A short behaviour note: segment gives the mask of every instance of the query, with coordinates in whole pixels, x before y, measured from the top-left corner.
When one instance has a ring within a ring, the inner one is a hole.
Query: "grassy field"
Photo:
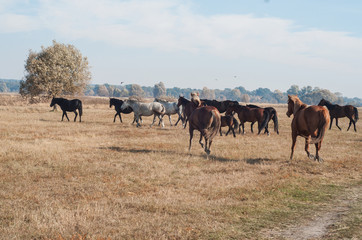
[[[83,98],[84,110],[83,122],[61,122],[61,110],[52,113],[48,103],[28,105],[13,95],[0,95],[0,239],[260,239],[267,238],[266,231],[273,229],[279,229],[307,218],[320,208],[342,194],[351,186],[361,186],[362,120],[357,123],[358,132],[347,131],[348,119],[340,119],[341,132],[335,126],[326,134],[320,154],[325,161],[321,164],[308,159],[304,150],[304,139],[298,138],[293,161],[289,161],[291,141],[290,119],[285,115],[286,105],[275,105],[279,114],[280,136],[272,131],[270,136],[250,134],[250,124],[246,124],[246,135],[216,137],[211,148],[211,156],[207,159],[198,142],[198,132],[194,138],[192,149],[188,152],[188,128],[170,126],[167,119],[164,130],[157,126],[150,128],[151,117],[145,117],[141,129],[131,125],[133,115],[122,115],[124,123],[113,123],[114,110],[109,108],[108,99]],[[361,204],[358,204],[350,216],[343,220],[343,226],[348,226],[339,231],[338,237],[357,237],[360,231],[360,221]],[[69,112],[69,118],[73,119],[74,114]],[[311,144],[312,154],[315,148]]]

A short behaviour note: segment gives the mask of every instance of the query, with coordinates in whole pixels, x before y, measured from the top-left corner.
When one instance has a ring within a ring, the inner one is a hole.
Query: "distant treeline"
[[[142,97],[160,97],[165,96],[177,98],[181,95],[189,97],[191,92],[196,91],[200,92],[200,97],[207,99],[226,100],[226,99],[249,103],[286,103],[288,94],[298,95],[302,101],[308,104],[317,104],[323,98],[337,104],[341,105],[350,104],[358,107],[362,106],[362,99],[358,98],[351,98],[343,97],[341,93],[333,93],[326,89],[322,89],[317,87],[313,88],[310,86],[300,88],[298,85],[292,85],[285,93],[278,90],[271,91],[269,88],[260,88],[250,91],[241,86],[233,89],[227,88],[223,90],[215,89],[209,89],[205,87],[202,89],[180,88],[176,87],[172,88],[165,88],[164,84],[160,82],[151,87],[147,87],[136,84],[123,85],[97,84],[92,84],[88,85],[84,92],[85,95],[90,96],[121,97],[137,96]],[[0,92],[19,92],[19,88],[20,80],[4,79],[0,79]]]

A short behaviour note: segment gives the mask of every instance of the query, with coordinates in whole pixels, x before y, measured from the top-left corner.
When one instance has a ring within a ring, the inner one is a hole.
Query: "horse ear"
[[[288,93],[288,98],[291,99],[291,97]]]

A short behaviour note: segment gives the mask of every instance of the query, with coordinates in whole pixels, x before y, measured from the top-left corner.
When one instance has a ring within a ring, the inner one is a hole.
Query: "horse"
[[[114,98],[110,98],[110,109],[113,106],[115,106],[116,113],[114,117],[114,123],[118,114],[119,118],[120,118],[120,122],[122,122],[121,113],[128,114],[134,111],[133,110],[131,107],[127,107],[126,109],[122,110],[121,107],[124,101]],[[136,119],[134,116],[133,124],[136,120]],[[141,117],[140,120],[142,121]]]
[[[238,125],[238,123],[236,119],[231,115],[224,115],[226,116],[221,116],[220,136],[222,136],[222,132],[221,128],[224,127],[228,126],[229,128],[226,134],[226,136],[228,135],[231,130],[232,132],[234,137],[236,137],[234,129],[237,129]]]
[[[211,100],[205,99],[201,99],[201,100],[205,105],[209,106],[213,106],[217,108],[220,113],[224,113],[230,106],[234,105],[238,105],[240,104],[236,101],[227,100],[223,101]]]
[[[191,114],[197,107],[194,103],[187,99],[182,96],[179,96],[178,102],[177,105],[178,107],[182,106],[183,113],[184,125],[183,123],[185,129],[186,127],[187,123]]]
[[[78,99],[68,100],[64,98],[57,98],[53,97],[51,102],[50,107],[52,107],[56,104],[58,104],[62,110],[63,111],[62,120],[61,120],[62,122],[65,115],[69,122],[69,119],[66,112],[74,112],[75,114],[74,122],[75,122],[78,115],[77,111],[76,111],[78,108],[79,116],[79,122],[81,122],[82,110],[82,104],[81,100]]]
[[[177,106],[177,102],[169,102],[161,99],[155,98],[154,102],[158,102],[160,103],[165,107],[166,111],[165,115],[168,115],[170,123],[171,127],[172,126],[171,117],[171,115],[176,114],[178,114],[178,119],[175,125],[175,127],[180,120],[184,121],[183,120],[180,107]]]
[[[292,143],[290,159],[291,161],[293,156],[297,136],[305,137],[305,150],[309,158],[321,162],[324,160],[319,156],[319,152],[325,133],[326,129],[330,121],[330,117],[327,109],[322,106],[308,106],[301,101],[297,96],[293,95],[288,95],[288,110],[286,114],[289,118],[293,114],[293,119],[291,124],[292,132]],[[316,150],[316,157],[309,153],[309,144],[315,144]]]
[[[221,124],[221,116],[219,112],[215,107],[209,106],[201,106],[203,107],[196,108],[191,114],[189,118],[189,131],[190,135],[189,146],[189,151],[191,150],[191,146],[193,135],[193,131],[196,130],[200,131],[200,138],[199,142],[202,148],[205,147],[204,150],[208,156],[210,153],[210,149],[213,139],[217,134],[220,128]],[[203,137],[205,140],[205,146],[202,142]]]
[[[251,131],[253,134],[253,124],[258,121],[258,135],[260,134],[261,130],[265,128],[268,119],[264,117],[264,109],[260,108],[250,108],[245,106],[237,105],[231,105],[227,110],[225,114],[226,115],[232,115],[233,112],[237,113],[240,122],[239,129],[239,133],[241,132],[240,127],[241,125],[243,130],[243,135],[245,132],[244,127],[244,123],[247,122],[251,122]]]
[[[153,121],[150,127],[152,127],[155,122],[156,118],[157,117],[158,117],[161,123],[162,127],[164,127],[164,124],[162,118],[166,111],[164,106],[160,103],[158,102],[144,103],[134,100],[129,99],[124,101],[121,107],[122,110],[127,109],[125,108],[130,107],[133,109],[135,116],[137,124],[136,126],[139,127],[142,125],[139,122],[141,116],[149,116],[154,115]]]
[[[273,120],[274,126],[274,131],[279,135],[278,117],[277,114],[276,109],[272,107],[267,107],[262,109],[264,109],[264,116],[267,120],[265,128],[264,134],[266,133],[269,135],[268,125],[270,120]],[[256,105],[248,104],[247,107],[252,108],[260,108],[260,107]]]
[[[329,129],[331,129],[333,120],[335,117],[336,121],[336,125],[341,131],[341,129],[338,125],[338,118],[348,117],[350,121],[349,124],[347,131],[350,129],[352,123],[353,123],[355,132],[357,131],[356,129],[356,125],[355,125],[358,120],[358,112],[357,108],[351,105],[349,105],[341,106],[337,104],[333,104],[328,101],[324,99],[321,99],[318,105],[321,106],[325,106],[328,108],[331,120],[330,123]]]

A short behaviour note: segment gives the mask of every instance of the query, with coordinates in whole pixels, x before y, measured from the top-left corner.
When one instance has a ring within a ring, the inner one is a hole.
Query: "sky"
[[[21,79],[25,76],[24,65],[30,50],[38,52],[44,47],[51,46],[54,39],[59,43],[74,45],[82,54],[88,58],[93,84],[138,84],[144,86],[153,86],[162,81],[166,87],[224,89],[242,86],[249,90],[260,88],[285,91],[292,85],[318,87],[341,93],[345,96],[362,98],[362,1],[358,0],[178,0],[18,0],[0,0],[0,79]]]

